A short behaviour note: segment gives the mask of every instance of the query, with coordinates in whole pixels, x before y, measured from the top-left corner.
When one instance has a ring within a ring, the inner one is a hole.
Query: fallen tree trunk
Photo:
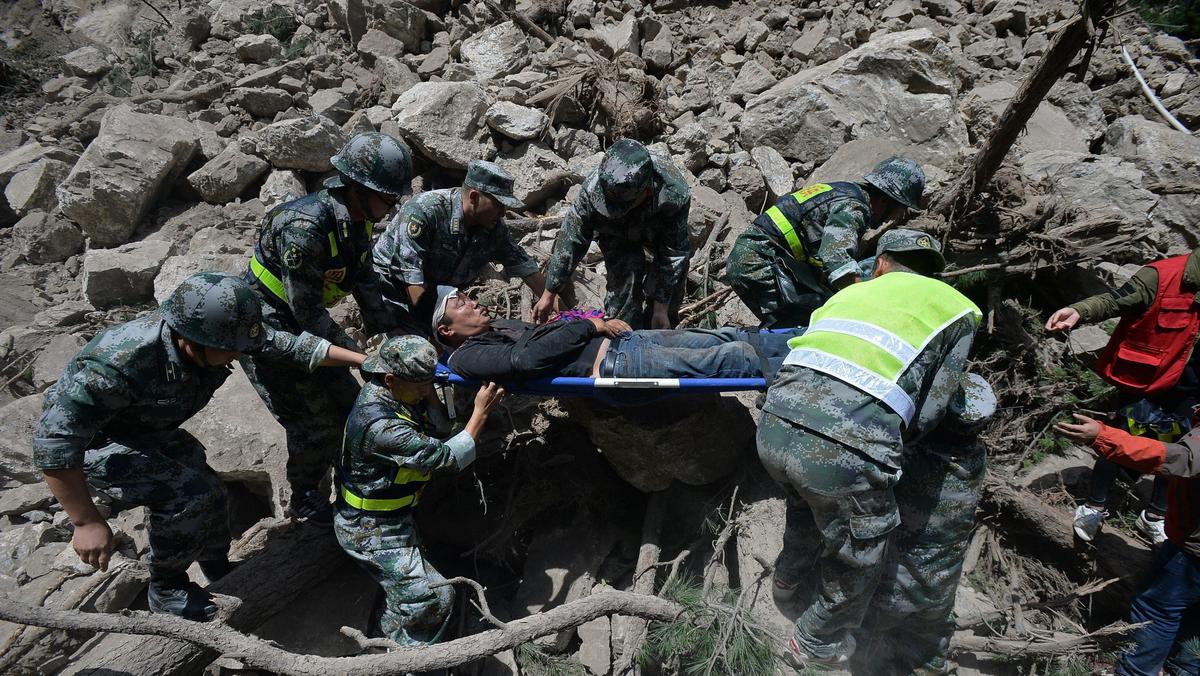
[[[246,560],[226,577],[207,587],[211,593],[236,597],[232,610],[218,597],[222,619],[231,630],[252,631],[282,609],[298,595],[319,583],[333,571],[344,555],[331,531],[304,526],[284,519],[271,519],[262,522],[246,534],[233,548],[233,557]],[[149,636],[131,636],[119,634],[103,637],[63,673],[81,674],[128,673],[134,674],[151,673],[166,676],[179,676],[196,673],[218,656],[212,649],[217,645],[190,641],[185,634],[159,633]],[[203,633],[214,625],[183,622]],[[108,625],[96,629],[111,630]]]
[[[221,622],[198,623],[171,616],[137,612],[122,615],[60,611],[12,601],[0,602],[0,619],[27,624],[65,629],[131,633],[150,649],[174,644],[194,653],[234,656],[247,667],[284,675],[313,676],[349,675],[394,676],[447,668],[467,663],[606,615],[619,614],[666,622],[678,620],[686,610],[678,604],[658,597],[614,590],[597,593],[541,613],[506,623],[505,627],[422,648],[397,648],[386,654],[334,658],[297,654],[282,649],[267,641],[244,634]],[[137,664],[110,661],[103,673],[156,673],[160,652],[147,652]],[[271,584],[265,575],[263,581],[267,586]]]

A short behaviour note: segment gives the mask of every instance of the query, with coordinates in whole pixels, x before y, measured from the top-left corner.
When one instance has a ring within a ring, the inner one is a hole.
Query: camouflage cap
[[[361,367],[362,372],[378,374],[391,374],[405,382],[423,383],[432,379],[437,365],[437,353],[433,346],[424,338],[412,335],[387,338],[376,352],[368,356]]]
[[[864,180],[877,188],[890,198],[910,209],[920,212],[920,205],[926,181],[923,172],[918,163],[910,158],[899,156],[894,156],[879,162],[872,171],[864,175]]]
[[[631,210],[639,197],[649,185],[654,172],[653,163],[648,149],[640,142],[630,139],[620,139],[607,150],[597,171],[600,194],[593,196],[593,205],[606,218],[619,218]]]
[[[474,189],[486,193],[510,209],[520,209],[524,206],[515,196],[513,192],[514,178],[497,164],[480,160],[475,160],[469,163],[466,177],[463,184],[465,188]]]
[[[399,198],[411,193],[412,169],[411,151],[404,144],[394,137],[378,132],[363,132],[354,135],[329,161],[341,175],[336,183],[343,185],[348,180],[380,193]]]
[[[160,305],[159,310],[164,320],[176,333],[194,343],[216,349],[251,354],[261,349],[272,333],[262,322],[262,310],[258,296],[241,277],[217,272],[203,272],[188,276]]]
[[[951,401],[950,412],[955,418],[960,423],[972,426],[979,426],[987,422],[994,414],[997,408],[997,401],[994,391],[986,379],[975,373],[965,373],[962,378],[961,385],[964,396],[960,400],[957,396]]]
[[[920,231],[901,228],[886,231],[880,238],[876,252],[876,256],[889,252],[922,252],[931,257],[935,265],[935,271],[940,272],[945,268],[946,262],[942,253],[940,242],[932,236]]]

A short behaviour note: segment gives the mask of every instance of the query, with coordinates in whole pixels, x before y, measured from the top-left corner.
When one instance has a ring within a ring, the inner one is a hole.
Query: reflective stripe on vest
[[[766,211],[766,213],[787,242],[796,260],[805,261],[817,268],[823,267],[823,262],[807,254],[804,247],[794,226],[777,206],[773,206]],[[816,184],[802,188],[790,195],[799,205],[816,196],[831,191],[833,187],[827,184]]]
[[[415,505],[419,502],[420,488],[411,495],[395,498],[365,498],[356,494],[346,485],[342,483],[339,488],[340,495],[349,506],[366,511],[393,511]],[[393,485],[402,485],[428,482],[431,478],[431,472],[422,472],[418,470],[401,466],[398,470],[393,480]],[[423,425],[399,412],[395,412],[396,417],[412,424],[420,429]]]
[[[907,427],[916,411],[917,405],[897,382],[929,343],[943,331],[964,316],[982,317],[981,312],[971,301],[948,285],[936,280],[908,273],[892,272],[867,282],[852,285],[834,295],[826,304],[813,313],[811,326],[804,335],[787,341],[792,350],[783,363],[803,366],[841,380],[877,398],[902,417]]]
[[[324,307],[331,307],[351,292],[342,289],[339,285],[345,279],[347,272],[347,267],[343,267],[327,269],[324,273],[322,296]],[[260,283],[275,296],[285,303],[289,302],[283,282],[258,259],[257,255],[252,255],[249,266],[251,272]],[[333,232],[329,232],[328,237],[330,248],[330,260],[338,258],[339,250],[336,238]],[[373,221],[366,222],[367,238],[369,242],[373,235]]]

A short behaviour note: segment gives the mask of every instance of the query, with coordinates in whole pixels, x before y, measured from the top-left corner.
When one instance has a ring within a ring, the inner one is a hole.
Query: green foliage
[[[262,16],[248,19],[245,27],[248,34],[269,34],[275,37],[282,44],[287,44],[300,25],[294,14],[286,8],[271,4],[264,9]]]
[[[1193,637],[1187,639],[1181,643],[1180,649],[1181,655],[1193,660],[1200,660],[1200,639]]]
[[[1148,23],[1182,39],[1194,39],[1200,37],[1200,5],[1193,0],[1139,0],[1138,4],[1142,18]]]
[[[284,60],[290,61],[305,56],[310,45],[310,41],[302,38],[288,42],[284,48],[283,53]]]
[[[1095,672],[1096,668],[1086,656],[1080,655],[1072,655],[1064,658],[1056,659],[1048,668],[1044,673],[1051,676],[1089,676]]]
[[[525,643],[517,646],[514,651],[516,659],[523,673],[532,676],[587,676],[588,672],[584,666],[566,657],[548,654],[534,643]]]
[[[1098,399],[1112,391],[1112,387],[1106,383],[1089,368],[1077,359],[1065,360],[1053,368],[1048,375],[1048,379],[1055,384],[1064,385],[1071,390],[1065,394],[1064,404],[1069,406]]]
[[[966,293],[970,290],[985,286],[990,277],[989,271],[983,270],[950,277],[949,280],[950,285],[961,292]]]

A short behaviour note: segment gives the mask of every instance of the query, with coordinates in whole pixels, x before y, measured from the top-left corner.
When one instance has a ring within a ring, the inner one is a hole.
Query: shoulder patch
[[[407,230],[410,237],[419,237],[422,231],[422,224],[416,220],[408,220]]]
[[[301,264],[303,257],[303,252],[295,243],[291,243],[287,248],[283,254],[282,261],[285,266],[290,269],[297,269]]]

